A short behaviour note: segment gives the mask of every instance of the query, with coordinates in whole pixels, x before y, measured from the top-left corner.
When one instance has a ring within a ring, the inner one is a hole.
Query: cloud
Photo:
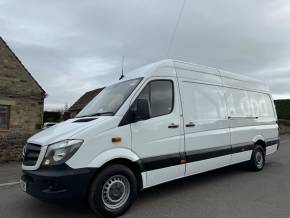
[[[145,0],[141,1],[124,0],[120,1],[112,0],[100,1],[88,0],[84,1],[68,0],[57,1],[57,0],[46,1],[28,0],[24,3],[19,0],[0,0],[0,24],[1,34],[33,75],[45,89],[49,95],[45,102],[45,108],[61,107],[66,103],[71,104],[86,91],[107,85],[117,80],[119,76],[122,56],[125,56],[125,71],[165,58],[173,58],[220,68],[266,81],[270,86],[276,98],[290,98],[290,71],[289,67],[290,49],[290,3],[285,0],[256,0],[230,1],[226,0],[212,1],[208,0],[198,1],[192,1],[186,0],[184,9],[172,45],[170,44],[173,32],[182,4],[181,0]]]

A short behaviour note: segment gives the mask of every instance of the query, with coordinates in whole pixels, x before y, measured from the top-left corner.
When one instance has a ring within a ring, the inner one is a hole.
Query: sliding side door
[[[204,84],[188,80],[180,79],[181,94],[184,120],[185,142],[186,157],[187,161],[186,168],[186,175],[191,175],[225,166],[230,164],[231,155],[231,151],[229,127],[223,87],[216,85]]]

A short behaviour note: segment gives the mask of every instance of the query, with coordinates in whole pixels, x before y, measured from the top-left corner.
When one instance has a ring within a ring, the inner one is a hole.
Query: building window
[[[10,107],[8,106],[0,105],[0,130],[5,130],[9,129],[9,123],[10,111]]]

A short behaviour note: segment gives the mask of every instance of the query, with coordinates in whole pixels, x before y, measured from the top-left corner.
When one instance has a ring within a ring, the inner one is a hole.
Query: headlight
[[[57,165],[61,164],[65,162],[72,157],[82,144],[83,142],[83,140],[71,139],[73,140],[66,140],[55,143],[48,146],[47,151],[45,155],[45,157],[43,161],[43,165]]]

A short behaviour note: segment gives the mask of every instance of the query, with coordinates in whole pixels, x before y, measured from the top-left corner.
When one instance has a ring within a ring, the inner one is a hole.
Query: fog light
[[[45,159],[44,165],[49,165],[50,164],[50,160],[48,158],[46,161]]]

